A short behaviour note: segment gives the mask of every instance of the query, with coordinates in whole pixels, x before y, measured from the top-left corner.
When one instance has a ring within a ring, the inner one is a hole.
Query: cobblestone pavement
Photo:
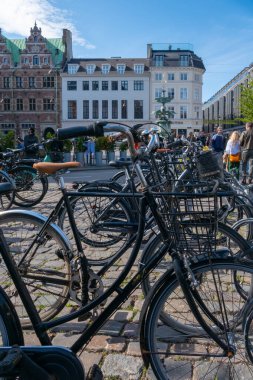
[[[138,288],[121,307],[111,317],[91,340],[80,355],[80,358],[84,365],[86,372],[94,362],[101,367],[105,380],[116,380],[120,379],[125,380],[154,380],[156,379],[151,370],[146,371],[144,367],[140,351],[138,333],[140,312],[144,299],[142,291]],[[87,325],[88,321],[80,322],[75,320],[53,329],[51,333],[53,344],[68,347],[72,345]],[[206,361],[198,366],[198,370],[194,372],[194,364],[188,375],[183,371],[181,375],[179,374],[182,369],[182,362],[168,362],[166,365],[174,368],[176,376],[170,377],[170,380],[178,379],[178,375],[183,380],[194,380],[201,379],[201,373],[206,371]],[[59,194],[56,188],[50,183],[50,188],[46,196],[41,204],[33,209],[46,216],[55,204]],[[28,330],[25,330],[25,340],[26,344],[39,344],[35,334]],[[233,379],[223,368],[223,373],[219,373],[218,377],[210,375],[204,379]],[[245,373],[245,368],[243,365],[240,369],[244,380],[248,380],[253,378],[252,374]],[[105,279],[105,283],[116,277],[118,273],[119,267],[117,267],[115,271],[111,271],[110,276]],[[137,263],[133,268],[131,275],[135,272],[137,268]],[[184,362],[184,367],[189,369],[187,366],[192,364]],[[193,344],[192,351],[194,356],[195,348]],[[206,347],[208,343],[204,342],[202,347]],[[177,308],[180,312],[180,301]],[[190,347],[186,345],[188,352]],[[124,258],[121,263],[124,265]]]

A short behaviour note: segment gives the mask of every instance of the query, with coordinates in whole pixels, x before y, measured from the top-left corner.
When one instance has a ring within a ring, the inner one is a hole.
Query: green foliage
[[[119,150],[122,152],[127,150],[128,148],[128,143],[126,142],[121,142],[121,144],[119,146]]]
[[[102,137],[97,137],[95,140],[95,150],[98,152],[103,150],[107,150],[107,138],[104,136],[100,136]]]
[[[63,150],[66,154],[67,153],[71,152],[72,148],[72,144],[71,140],[66,140],[64,141]]]
[[[240,110],[242,117],[237,119],[246,122],[253,122],[253,80],[250,80],[247,85],[248,86],[242,85],[241,86],[241,90],[239,102],[240,108]]]
[[[76,144],[76,152],[84,152],[88,149],[87,148],[84,143],[85,143],[85,138],[83,137],[79,137],[78,139],[77,137]]]
[[[15,148],[15,135],[14,131],[8,131],[8,134],[0,133],[0,151],[5,152],[7,148],[11,148],[11,149]]]
[[[115,140],[111,137],[106,137],[106,150],[112,152],[110,151],[114,151],[115,147]]]

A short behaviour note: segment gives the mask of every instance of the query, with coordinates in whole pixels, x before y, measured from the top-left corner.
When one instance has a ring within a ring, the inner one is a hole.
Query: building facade
[[[202,59],[195,55],[191,44],[175,44],[148,44],[147,49],[147,55],[150,62],[150,99],[151,119],[155,122],[155,113],[162,105],[157,103],[156,99],[165,96],[172,100],[165,106],[175,115],[171,120],[171,128],[178,134],[182,134],[186,135],[190,132],[197,132],[202,130],[202,92],[203,76],[205,69]]]
[[[207,101],[203,104],[202,109],[203,115],[203,127],[205,132],[212,133],[218,125],[222,126],[225,130],[238,129],[242,129],[242,124],[233,122],[236,117],[241,117],[240,106],[239,104],[240,96],[241,85],[247,85],[247,82],[252,79],[253,75],[253,64],[251,64],[247,67],[246,67],[216,93]]]
[[[62,79],[62,127],[84,125],[88,125],[97,120],[108,120],[125,123],[130,126],[140,122],[148,122],[150,118],[149,87],[150,76],[149,73],[149,59],[124,59],[115,57],[108,59],[73,59],[68,62],[61,75]]]
[[[5,37],[0,30],[0,131],[5,132],[10,130],[14,130],[17,136],[24,137],[30,127],[34,127],[38,136],[41,137],[48,131],[54,130],[61,125],[61,88],[60,71],[65,62],[72,57],[72,40],[70,31],[64,29],[62,38],[46,39],[42,34],[41,30],[35,23],[34,27],[30,29],[30,35],[25,39],[10,40]]]

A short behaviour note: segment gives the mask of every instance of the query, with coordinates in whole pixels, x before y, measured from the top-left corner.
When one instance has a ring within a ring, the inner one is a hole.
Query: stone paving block
[[[119,336],[121,331],[122,331],[124,324],[124,323],[112,320],[110,320],[106,322],[103,327],[99,330],[99,334],[114,336]]]
[[[140,345],[141,344],[137,341],[132,341],[134,342],[129,342],[127,349],[126,354],[132,356],[141,356]]]
[[[24,333],[24,337],[25,345],[41,345],[41,344],[35,333]]]
[[[69,322],[62,324],[51,329],[52,332],[67,332],[75,334],[75,333],[79,333],[85,330],[87,326],[87,323],[85,322]]]
[[[132,322],[137,323],[138,325],[140,317],[140,312],[138,311],[134,316],[132,320]]]
[[[124,336],[130,338],[138,338],[139,334],[139,325],[136,323],[129,323],[125,325],[123,333]]]
[[[108,339],[108,342],[105,348],[107,352],[108,351],[122,352],[125,350],[126,344],[126,339],[122,337],[113,337]]]
[[[104,335],[98,335],[94,336],[86,347],[87,350],[90,351],[97,352],[105,350],[105,346],[106,347],[108,343],[109,337]]]
[[[80,335],[78,334],[73,335],[69,335],[65,333],[57,333],[55,337],[53,338],[52,343],[53,345],[57,345],[62,346],[69,347],[78,339]]]
[[[87,373],[90,367],[94,364],[99,364],[99,363],[101,360],[103,355],[100,353],[90,352],[84,351],[79,357],[81,361],[83,364],[85,371],[85,373]]]
[[[116,311],[116,312],[113,317],[114,320],[122,322],[130,321],[132,319],[133,315],[133,311],[123,310],[120,310]]]
[[[206,380],[220,379],[225,380],[231,380],[229,369],[227,365],[223,363],[213,362],[214,363],[200,361],[202,362],[197,362],[194,364],[193,373],[193,380],[197,380],[201,378],[203,378]],[[248,380],[252,379],[252,374],[251,372],[251,377],[245,377],[241,376],[240,379],[243,380]],[[239,374],[238,370],[236,370]]]
[[[103,375],[106,377],[114,377],[118,376],[121,380],[139,380],[141,377],[143,367],[143,363],[141,359],[135,357],[127,356],[123,354],[108,354],[105,358],[102,368]]]
[[[176,380],[180,378],[180,380],[191,380],[192,378],[192,366],[191,362],[183,361],[177,360],[179,361],[175,361],[171,359],[165,359],[164,363],[166,368],[168,372],[168,378],[171,380]],[[205,379],[206,380],[206,377],[204,377]],[[214,380],[214,378],[211,379]],[[221,378],[221,379],[225,380],[222,378]]]

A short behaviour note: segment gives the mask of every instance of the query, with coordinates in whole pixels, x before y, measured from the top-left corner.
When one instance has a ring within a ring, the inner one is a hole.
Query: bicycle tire
[[[70,262],[67,253],[69,249],[53,225],[48,226],[41,238],[36,243],[35,239],[45,220],[40,218],[34,213],[28,213],[10,210],[5,212],[0,215],[0,225],[7,243],[24,281],[39,313],[42,320],[50,320],[61,311],[66,304],[69,298],[69,292],[71,273]],[[0,264],[0,284],[6,292],[17,311],[22,325],[22,327],[30,327],[30,321],[2,260]],[[21,263],[27,249],[32,244],[33,244],[28,257]]]
[[[145,297],[149,292],[153,285],[157,280],[168,268],[171,264],[171,257],[165,245],[162,241],[161,235],[159,234],[154,237],[150,241],[143,251],[142,256],[140,262],[145,265],[153,256],[157,254],[160,249],[164,250],[164,254],[163,258],[158,265],[147,277],[145,277],[141,285]],[[248,251],[251,247],[249,243],[240,235],[230,227],[222,223],[218,223],[217,235],[217,245],[216,250],[218,255],[222,255],[243,256],[243,253]],[[240,291],[240,285],[238,281],[238,291]],[[252,258],[253,253],[251,253],[249,259],[253,259]],[[243,289],[242,292],[243,295]]]
[[[149,363],[156,377],[161,380],[188,378],[208,379],[225,378],[241,380],[241,370],[236,371],[235,367],[239,362],[244,368],[247,379],[252,379],[253,367],[246,357],[244,336],[241,326],[242,316],[247,307],[246,303],[234,289],[233,272],[237,271],[244,275],[246,281],[252,284],[253,266],[250,261],[240,262],[231,257],[225,260],[216,258],[212,263],[212,270],[208,261],[200,262],[192,265],[191,270],[195,277],[201,279],[198,291],[209,310],[221,323],[221,329],[204,315],[205,320],[212,329],[214,336],[219,336],[225,343],[227,339],[226,330],[231,334],[231,340],[236,341],[236,351],[234,356],[228,357],[224,355],[224,351],[218,346],[212,338],[208,336],[196,320],[184,298],[181,288],[175,275],[169,270],[155,286],[146,301],[142,315],[140,339],[143,358],[146,364]],[[219,308],[219,303],[215,300],[218,293],[222,294],[226,301],[223,305],[223,313]],[[224,326],[223,319],[226,312],[229,317],[228,324]],[[218,291],[216,295],[215,282],[218,278]],[[164,310],[166,311],[168,321],[164,322]],[[213,270],[215,274],[215,280],[213,276]],[[183,331],[180,329],[184,325]],[[188,327],[188,333],[185,332]],[[232,373],[232,377],[228,376]]]
[[[0,194],[0,210],[7,210],[12,206],[14,199],[15,194],[15,190],[14,189],[5,193]],[[0,183],[4,183],[12,181],[11,179],[7,173],[1,170],[0,171]]]
[[[44,176],[40,176],[36,170],[31,167],[27,166],[21,166],[21,165],[12,169],[9,173],[15,181],[16,187],[14,202],[15,205],[25,207],[31,207],[41,202],[45,195],[48,189],[48,179]]]

